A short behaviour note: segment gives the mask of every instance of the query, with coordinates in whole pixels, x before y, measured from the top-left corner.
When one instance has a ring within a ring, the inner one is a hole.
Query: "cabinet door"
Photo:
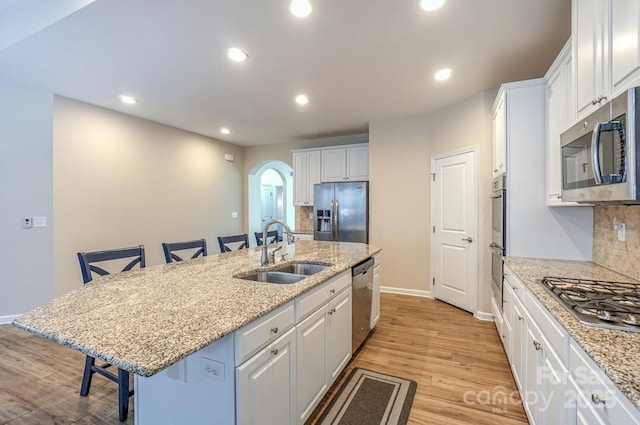
[[[327,336],[328,340],[327,347],[328,369],[329,367],[328,383],[331,385],[346,365],[350,359],[352,354],[352,335],[351,288],[348,288],[330,302],[328,314],[328,329]]]
[[[517,387],[522,392],[524,392],[523,383],[523,379],[525,360],[525,354],[524,347],[526,336],[526,322],[524,312],[524,308],[516,296],[514,300],[513,311],[512,349],[511,364],[512,370]]]
[[[505,93],[500,98],[494,112],[493,121],[493,176],[496,177],[498,175],[506,172],[506,155],[507,133],[507,108],[506,101],[507,94]]]
[[[296,352],[295,329],[291,329],[277,340],[236,368],[236,410],[237,414],[236,423],[240,425],[283,424],[295,424],[296,376]]]
[[[527,411],[529,420],[532,425],[543,425],[543,411],[542,407],[538,402],[541,395],[541,386],[539,382],[539,373],[543,365],[543,360],[539,333],[531,321],[527,327],[525,346],[524,344],[526,354],[525,377],[524,385],[526,398],[524,406]]]
[[[322,150],[322,158],[321,162],[322,166],[322,171],[321,176],[322,182],[335,182],[344,181],[346,169],[346,150],[342,147],[337,149],[328,149]]]
[[[597,103],[598,100],[609,96],[608,55],[608,27],[607,23],[609,18],[607,0],[573,0],[572,6],[573,20],[572,34],[574,43],[573,55],[575,63],[577,110],[578,117],[582,117],[599,107],[603,102]]]
[[[328,388],[327,377],[329,373],[326,354],[327,330],[327,304],[297,325],[296,331],[297,335],[297,419],[299,424],[303,424],[312,412]]]
[[[381,275],[381,266],[377,264],[374,268],[372,298],[372,308],[371,315],[370,328],[373,329],[376,325],[379,320],[380,316],[380,297]]]
[[[314,202],[314,185],[320,183],[321,183],[321,155],[320,151],[314,151],[312,152],[307,152],[307,185],[306,183],[307,191],[307,206],[313,206]]]
[[[640,82],[640,47],[638,38],[640,33],[640,3],[636,0],[611,0],[611,75],[612,91],[614,96],[631,87],[638,85]]]
[[[502,338],[505,351],[510,362],[512,361],[512,338],[513,322],[514,300],[514,294],[512,288],[506,280],[503,283],[503,302],[504,318]]]
[[[347,148],[346,153],[346,179],[353,181],[368,181],[369,177],[369,149],[367,145],[366,147]]]
[[[302,152],[298,153],[293,153],[293,168],[294,176],[293,180],[294,188],[294,205],[299,206],[305,206],[308,201],[307,195],[308,181],[307,156],[307,153]]]

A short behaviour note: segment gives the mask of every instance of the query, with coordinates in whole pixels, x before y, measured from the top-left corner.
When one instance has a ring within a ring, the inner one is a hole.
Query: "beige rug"
[[[406,425],[417,385],[415,381],[400,378],[360,368],[355,368],[345,382],[322,415],[318,423],[322,425]]]

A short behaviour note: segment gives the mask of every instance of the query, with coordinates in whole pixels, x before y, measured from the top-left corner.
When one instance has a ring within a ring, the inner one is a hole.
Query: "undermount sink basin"
[[[295,283],[307,277],[307,276],[299,274],[288,273],[284,273],[279,271],[261,271],[242,276],[238,276],[238,278],[246,280],[271,283],[278,284],[290,284]]]
[[[295,263],[289,264],[280,268],[275,269],[272,271],[278,272],[309,276],[320,272],[331,266],[327,265],[308,263],[304,263]]]

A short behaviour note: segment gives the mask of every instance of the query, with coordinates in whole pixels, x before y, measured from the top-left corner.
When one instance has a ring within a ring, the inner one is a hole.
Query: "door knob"
[[[468,238],[463,238],[462,240],[470,243],[474,241],[473,240],[472,237],[466,237]]]

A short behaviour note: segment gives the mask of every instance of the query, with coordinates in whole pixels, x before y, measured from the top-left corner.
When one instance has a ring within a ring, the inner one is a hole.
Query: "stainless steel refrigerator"
[[[323,183],[314,185],[314,239],[324,241],[335,241],[368,243],[369,222],[368,217],[368,182],[347,182],[343,183]]]

